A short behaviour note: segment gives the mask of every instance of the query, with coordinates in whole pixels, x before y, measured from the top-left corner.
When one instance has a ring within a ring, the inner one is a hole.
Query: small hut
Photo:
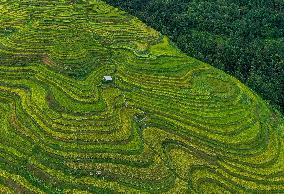
[[[113,81],[113,78],[110,76],[104,76],[103,79],[105,82],[109,82]]]

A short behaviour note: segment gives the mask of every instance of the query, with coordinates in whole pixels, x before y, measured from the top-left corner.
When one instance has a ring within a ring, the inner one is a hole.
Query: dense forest
[[[236,77],[260,95],[274,107],[283,112],[284,110],[284,0],[206,0],[164,0],[105,0],[109,3],[133,14],[154,28],[169,36],[174,43],[182,50],[192,56],[209,63],[218,68],[223,70]]]

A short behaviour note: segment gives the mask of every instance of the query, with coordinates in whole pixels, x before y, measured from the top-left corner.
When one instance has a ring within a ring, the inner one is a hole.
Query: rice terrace
[[[0,193],[173,193],[284,193],[284,124],[282,115],[274,111],[257,95],[236,79],[209,65],[184,54],[170,42],[168,38],[144,24],[136,18],[99,0],[0,0],[0,159]]]

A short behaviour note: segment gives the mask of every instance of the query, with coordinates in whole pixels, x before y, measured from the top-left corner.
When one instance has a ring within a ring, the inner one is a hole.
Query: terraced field
[[[0,152],[0,193],[284,193],[284,132],[283,118],[270,110],[262,100],[237,80],[210,66],[182,53],[171,44],[166,37],[151,29],[135,18],[98,0],[81,1],[53,0],[1,0],[0,5]],[[112,75],[113,81],[102,81],[105,75]]]

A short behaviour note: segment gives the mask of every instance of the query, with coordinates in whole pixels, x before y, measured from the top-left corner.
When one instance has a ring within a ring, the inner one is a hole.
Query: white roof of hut
[[[112,81],[114,79],[110,76],[104,76],[104,80],[107,81]]]

